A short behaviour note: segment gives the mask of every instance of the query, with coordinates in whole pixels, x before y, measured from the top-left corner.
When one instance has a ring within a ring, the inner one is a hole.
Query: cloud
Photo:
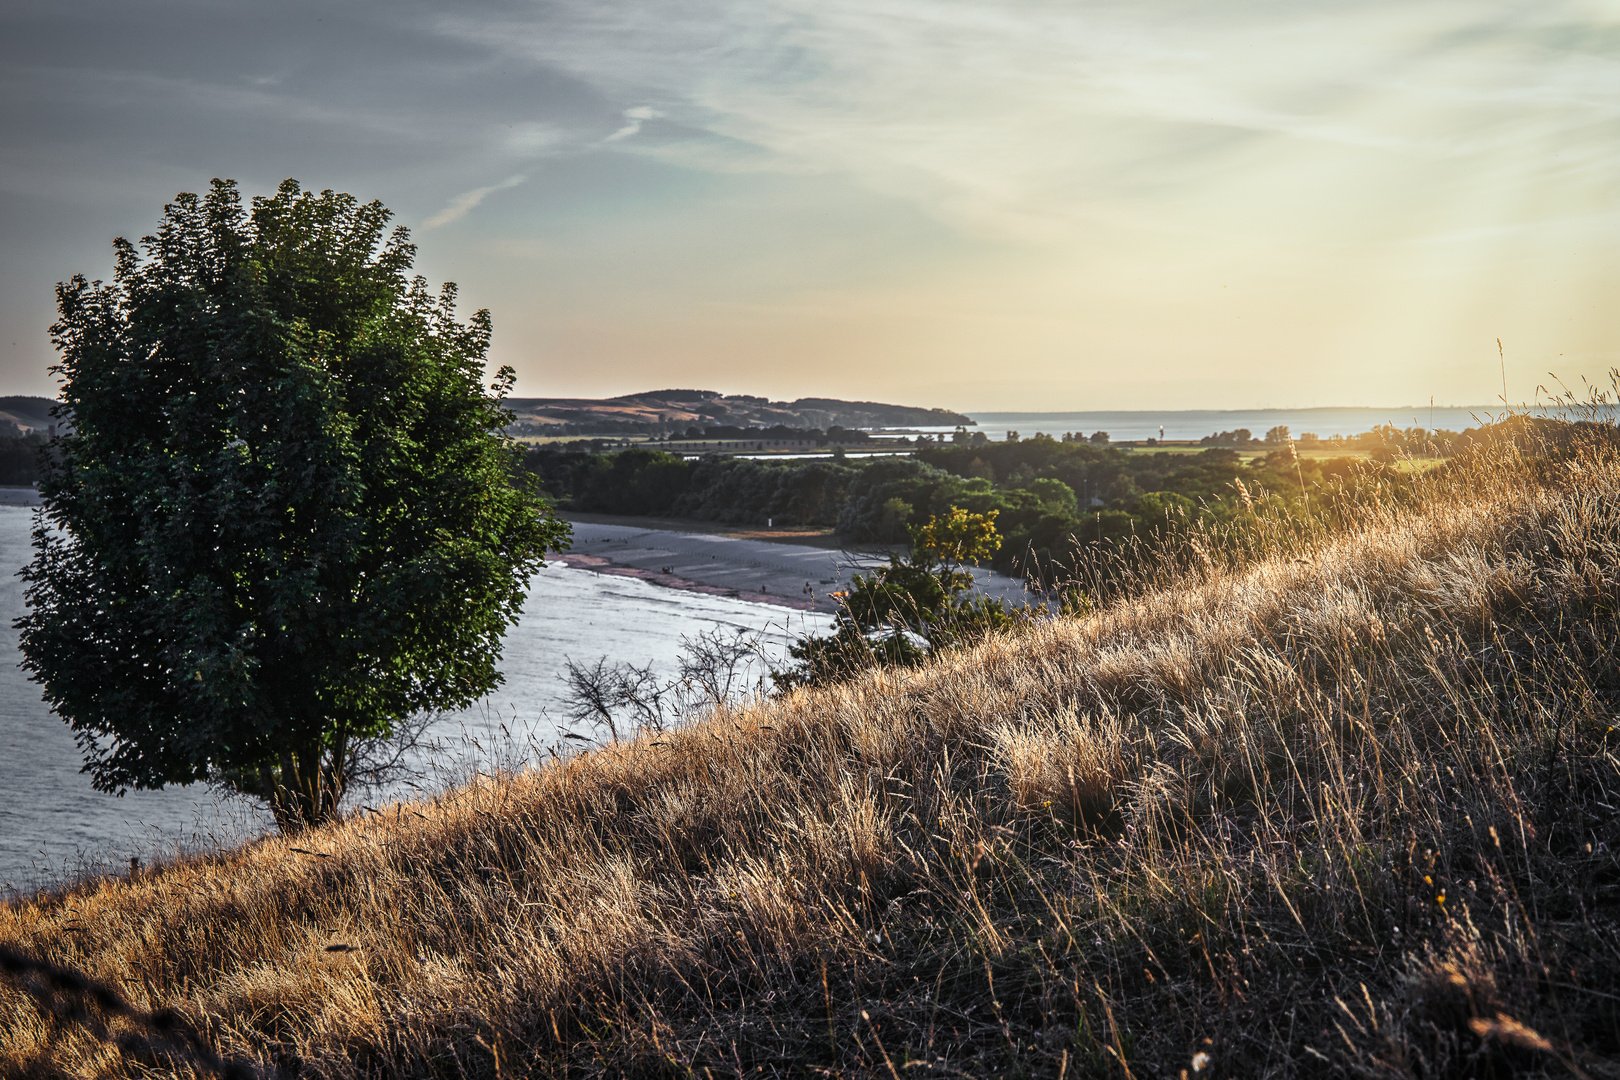
[[[478,211],[501,227],[424,244],[424,272],[452,276],[534,323],[507,337],[513,360],[549,333],[533,298],[536,279],[573,290],[551,317],[594,327],[560,356],[662,358],[681,320],[715,319],[690,356],[724,353],[748,304],[781,301],[747,355],[821,324],[825,313],[794,315],[796,298],[820,291],[871,315],[835,352],[893,343],[895,379],[917,381],[935,351],[1004,356],[1027,381],[1039,357],[1203,355],[1206,336],[1239,368],[1272,356],[1383,355],[1409,369],[1488,324],[1491,338],[1558,340],[1550,356],[1612,339],[1613,237],[1620,234],[1620,30],[1612,0],[1317,0],[735,0],[650,6],[630,0],[483,0],[449,7],[415,0],[196,6],[191,0],[18,2],[0,10],[0,278],[0,343],[42,380],[52,281],[104,262],[106,236],[142,234],[164,200],[224,175],[264,192],[285,176],[385,200],[405,219],[442,229],[505,188],[526,183],[526,195]],[[658,314],[614,352],[626,275]],[[965,307],[984,311],[985,336],[934,330]],[[472,253],[498,233],[513,249],[499,264]]]
[[[1088,230],[1099,215],[1127,215],[1158,228],[1166,203],[1221,198],[1238,174],[1286,187],[1317,183],[1323,170],[1375,159],[1385,176],[1404,171],[1420,179],[1391,187],[1412,195],[1461,182],[1537,185],[1553,166],[1539,148],[1559,142],[1566,171],[1575,155],[1591,153],[1590,178],[1619,163],[1606,134],[1620,118],[1610,36],[1588,0],[1558,0],[1512,10],[1450,0],[1331,2],[1302,8],[1260,0],[1211,6],[1183,2],[1058,4],[992,0],[700,0],[647,20],[644,7],[622,0],[556,0],[519,17],[446,20],[443,32],[571,73],[608,97],[654,99],[672,121],[765,153],[729,156],[732,167],[841,174],[887,196],[901,197],[968,232],[1015,240],[1071,238]],[[724,152],[700,153],[688,142],[641,146],[638,151],[723,166]],[[606,142],[628,139],[641,125],[629,110]]]
[[[633,136],[639,132],[644,121],[662,116],[661,112],[646,106],[639,106],[625,109],[623,115],[629,122],[607,136],[604,142],[613,142]]]
[[[498,183],[470,190],[454,197],[445,208],[424,221],[423,229],[433,229],[455,222],[482,203],[487,196],[495,192],[512,188],[524,182],[529,178],[525,175],[514,175]]]

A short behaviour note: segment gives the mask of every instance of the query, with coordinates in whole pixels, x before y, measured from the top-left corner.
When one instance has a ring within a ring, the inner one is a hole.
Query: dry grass
[[[225,1055],[289,1076],[903,1075],[1620,1076],[1620,738],[1620,459],[1591,449],[1544,468],[1505,453],[1422,483],[1418,510],[1364,497],[1330,535],[1276,540],[1269,557],[1234,566],[1213,558],[1081,620],[1050,620],[916,669],[720,712],[687,730],[632,741],[334,826],[294,842],[268,838],[222,860],[185,862],[0,909],[0,941],[115,986],[138,1011],[171,1007]],[[148,1075],[187,1067],[147,1043],[116,1044],[121,1023],[40,974],[20,974],[0,990],[0,1071],[9,1076]]]

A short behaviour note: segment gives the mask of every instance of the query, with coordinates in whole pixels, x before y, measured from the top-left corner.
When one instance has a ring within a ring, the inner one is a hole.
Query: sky
[[[0,393],[51,394],[53,286],[76,272],[110,278],[112,238],[150,232],[167,200],[227,176],[255,195],[288,178],[386,203],[419,244],[418,270],[494,314],[492,361],[516,368],[518,396],[605,396],[672,386],[766,395],[862,398],[981,411],[1496,403],[1534,399],[1539,385],[1603,385],[1620,355],[1620,0],[1407,0],[1036,2],[1017,0],[471,0],[451,5],[409,1],[8,0],[0,9]]]

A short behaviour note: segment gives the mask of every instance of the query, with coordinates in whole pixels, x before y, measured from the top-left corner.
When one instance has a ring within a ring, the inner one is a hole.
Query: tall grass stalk
[[[697,723],[510,774],[485,776],[431,801],[394,804],[301,836],[12,903],[0,910],[0,941],[118,988],[137,1011],[172,1007],[223,1055],[287,1076],[1184,1076],[1620,1076],[1620,655],[1620,456],[1595,444],[1550,458],[1504,447],[1413,480],[1399,493],[1363,489],[1305,518],[1263,517],[1244,546],[1189,543],[1082,617],[1042,618],[912,669],[876,670],[845,684],[719,707]],[[164,1062],[117,1042],[118,1016],[93,1025],[53,1009],[25,980],[0,989],[0,1074],[145,1076]]]

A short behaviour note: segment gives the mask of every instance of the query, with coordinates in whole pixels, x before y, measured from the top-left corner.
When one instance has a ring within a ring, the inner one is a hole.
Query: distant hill
[[[4,422],[9,421],[24,429],[31,429],[48,432],[52,424],[57,422],[50,416],[50,410],[56,403],[52,399],[34,396],[2,396],[0,400],[0,428],[3,428]]]
[[[949,410],[824,398],[803,398],[787,403],[749,395],[724,395],[710,390],[668,389],[601,399],[547,398],[511,398],[505,404],[516,414],[518,430],[540,431],[549,429],[571,434],[650,432],[665,427],[704,424],[758,427],[828,428],[834,425],[850,429],[974,425],[969,417]]]
[[[668,389],[604,399],[543,398],[511,398],[506,403],[523,427],[558,430],[579,434],[645,432],[664,426],[699,424],[762,427],[828,428],[835,425],[849,429],[973,425],[973,419],[949,410],[825,398],[805,398],[783,403],[749,395],[726,395],[706,390]],[[55,421],[50,415],[54,400],[35,396],[0,396],[0,428],[7,420],[22,428],[48,432]]]

